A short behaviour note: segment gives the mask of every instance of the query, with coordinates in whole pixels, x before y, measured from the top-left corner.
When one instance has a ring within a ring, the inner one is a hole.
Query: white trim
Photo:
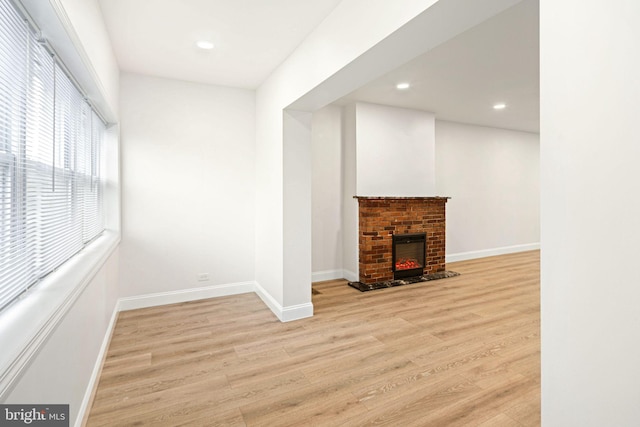
[[[337,270],[329,270],[316,272],[312,273],[312,282],[318,282],[331,280],[342,279],[344,278],[344,271],[341,269]]]
[[[260,284],[256,282],[255,285],[255,292],[270,310],[282,321],[282,306],[263,288]]]
[[[345,269],[344,271],[343,269],[343,277],[347,280],[351,282],[358,282],[359,280],[359,276],[358,274],[351,271]]]
[[[474,259],[520,252],[535,250],[540,250],[540,242],[536,243],[526,244],[489,249],[446,255],[446,261],[447,263]]]
[[[313,303],[309,303],[285,307],[279,304],[257,281],[255,284],[255,292],[277,317],[282,322],[287,322],[301,319],[313,316]]]
[[[282,322],[286,322],[298,320],[314,316],[313,315],[313,304],[311,302],[292,306],[283,307],[281,317],[279,317]]]
[[[0,355],[0,402],[11,389],[29,363],[75,303],[86,287],[104,265],[118,245],[120,240],[118,233],[111,231],[105,231],[102,236],[85,248],[27,292],[12,305],[4,309],[0,314],[0,342],[4,343]]]
[[[203,299],[255,292],[273,313],[277,316],[280,321],[285,322],[301,319],[313,316],[313,303],[308,303],[284,307],[277,302],[269,293],[256,282],[251,281],[249,282],[244,282],[175,291],[121,298],[118,301],[118,307],[119,311],[125,311]]]
[[[171,304],[210,298],[240,294],[254,292],[255,282],[240,282],[230,284],[216,285],[205,287],[151,294],[142,295],[122,298],[119,299],[119,305],[120,311],[124,311]]]
[[[76,427],[82,427],[86,413],[90,408],[92,401],[93,395],[96,389],[97,384],[102,369],[106,354],[110,344],[113,332],[118,316],[120,310],[119,306],[119,302],[116,302],[113,312],[105,333],[101,347],[96,359],[92,373],[85,391],[84,397],[80,405],[75,424]]]

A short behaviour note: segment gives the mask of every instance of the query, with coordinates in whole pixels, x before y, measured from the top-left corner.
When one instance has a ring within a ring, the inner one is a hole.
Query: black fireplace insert
[[[392,265],[394,274],[394,280],[411,277],[419,276],[423,275],[426,259],[426,233],[419,233],[415,234],[411,234],[393,235],[393,261]]]

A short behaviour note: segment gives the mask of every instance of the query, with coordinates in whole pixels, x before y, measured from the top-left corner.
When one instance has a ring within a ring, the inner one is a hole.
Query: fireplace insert
[[[419,276],[423,275],[426,260],[425,256],[426,252],[426,233],[420,233],[416,234],[411,234],[393,235],[393,261],[392,266],[393,268],[394,280],[411,277]]]

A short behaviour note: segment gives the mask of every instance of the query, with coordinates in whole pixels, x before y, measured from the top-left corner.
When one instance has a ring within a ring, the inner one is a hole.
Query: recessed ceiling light
[[[396,88],[400,90],[404,90],[409,88],[410,86],[410,84],[405,82],[406,83],[401,83],[397,84]]]
[[[214,44],[212,42],[205,40],[200,40],[196,42],[196,46],[201,49],[208,50],[210,50],[214,48]]]
[[[506,108],[506,104],[504,103],[498,103],[493,105],[493,108],[497,110],[505,109]]]

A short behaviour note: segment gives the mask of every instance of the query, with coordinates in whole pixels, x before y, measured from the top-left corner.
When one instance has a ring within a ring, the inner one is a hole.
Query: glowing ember
[[[396,261],[396,270],[402,270],[413,269],[422,267],[422,265],[415,259],[404,258]]]

